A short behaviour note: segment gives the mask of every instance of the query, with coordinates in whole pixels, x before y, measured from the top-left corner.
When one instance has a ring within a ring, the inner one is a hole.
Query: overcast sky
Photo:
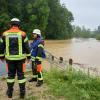
[[[90,29],[93,30],[97,28],[98,26],[99,24],[100,26],[100,0],[60,0],[62,4],[63,3],[64,3],[68,9],[69,10],[73,13],[74,19],[74,23],[72,23],[76,25],[83,26],[84,24],[85,27]]]

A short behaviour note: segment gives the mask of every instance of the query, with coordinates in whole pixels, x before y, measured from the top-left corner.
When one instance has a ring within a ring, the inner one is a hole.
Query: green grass
[[[46,97],[48,97],[48,100],[100,100],[100,77],[98,77],[88,76],[82,73],[83,72],[79,72],[73,71],[75,72],[68,71],[70,72],[66,71],[62,71],[52,67],[53,68],[49,71],[46,71],[43,73],[45,85],[48,87],[47,91],[43,91],[45,92],[41,95],[45,98]],[[34,96],[31,94],[24,100],[40,100],[38,95],[38,97],[36,96]],[[30,71],[25,74],[27,75],[31,74],[30,73]]]
[[[53,69],[48,72],[44,73],[44,78],[46,82],[50,89],[50,91],[52,94],[53,95],[57,97],[55,98],[63,98],[65,100],[100,100],[100,78],[90,77],[89,77],[81,72],[72,72],[74,73],[68,72],[66,73],[65,71],[61,71],[53,68]]]

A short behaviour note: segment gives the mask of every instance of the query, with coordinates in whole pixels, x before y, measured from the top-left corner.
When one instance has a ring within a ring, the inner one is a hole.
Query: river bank
[[[26,74],[27,79],[26,86],[26,98],[23,100],[100,100],[100,78],[98,77],[90,77],[86,75],[81,72],[74,72],[72,73],[65,71],[58,70],[57,67],[55,70],[55,67],[51,67],[53,68],[47,71],[44,71],[44,84],[40,87],[36,87],[36,82],[30,83],[29,84],[28,79],[31,77],[32,73],[30,72]],[[0,100],[8,100],[6,94],[6,88],[7,88],[6,84],[6,80],[4,79],[0,81],[0,90],[3,90],[1,91],[0,92]],[[18,83],[16,78],[16,82],[14,86],[14,91],[13,100],[20,100],[19,97],[19,88]]]

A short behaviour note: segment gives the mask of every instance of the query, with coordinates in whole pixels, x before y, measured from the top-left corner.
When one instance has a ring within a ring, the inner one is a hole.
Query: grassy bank
[[[45,75],[45,80],[50,90],[49,92],[57,98],[61,98],[61,100],[100,100],[100,78],[89,77],[81,72],[68,73],[61,71],[60,71],[56,69],[53,69],[51,70],[47,73],[43,73],[45,74],[44,77]]]
[[[34,85],[36,85],[36,82],[31,83],[27,82],[26,83],[26,90],[27,88],[26,99],[24,100],[100,100],[100,78],[90,77],[86,75],[81,72],[70,72],[58,70],[54,68],[47,71],[45,71],[44,74],[44,84],[43,86],[38,88]],[[0,100],[7,100],[7,98],[5,94],[6,92],[6,81],[4,80],[3,79],[0,83],[0,90],[3,90],[0,93]],[[20,100],[19,97],[19,87],[17,81],[14,87],[14,99],[12,100]],[[31,77],[32,73],[28,72],[25,74],[28,75],[27,78],[27,80]]]

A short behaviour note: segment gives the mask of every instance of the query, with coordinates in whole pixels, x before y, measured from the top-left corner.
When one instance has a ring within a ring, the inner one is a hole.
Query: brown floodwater
[[[65,40],[45,40],[45,46],[46,50],[47,50],[57,57],[60,58],[58,57],[62,57],[67,60],[70,58],[72,58],[74,62],[78,63],[87,64],[98,67],[99,69],[100,63],[100,41],[99,41],[95,39],[89,38],[91,39],[80,39],[82,38],[78,39],[74,38],[75,39]]]
[[[62,57],[66,60],[69,60],[67,59],[72,58],[75,63],[86,64],[92,65],[90,66],[93,67],[97,67],[100,71],[100,41],[98,41],[94,39],[77,39],[73,38],[75,39],[65,40],[45,40],[45,46],[46,50],[47,50],[57,57],[60,58],[58,57]],[[5,72],[5,64],[0,61],[0,75],[4,74]]]

